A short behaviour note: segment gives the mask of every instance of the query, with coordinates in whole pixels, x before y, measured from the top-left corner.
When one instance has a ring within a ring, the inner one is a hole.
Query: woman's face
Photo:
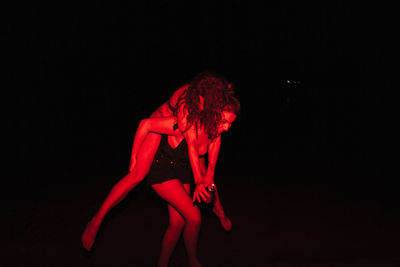
[[[218,129],[218,135],[222,134],[222,132],[227,131],[228,131],[232,124],[236,118],[236,116],[234,113],[230,112],[224,111],[222,115],[222,119]]]

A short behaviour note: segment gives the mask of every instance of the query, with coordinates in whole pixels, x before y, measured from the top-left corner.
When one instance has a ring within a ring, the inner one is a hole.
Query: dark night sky
[[[2,217],[0,266],[105,266],[145,265],[155,263],[159,242],[167,221],[165,203],[143,182],[107,215],[92,254],[85,253],[79,241],[85,226],[113,185],[127,173],[133,139],[140,120],[147,117],[168,98],[171,93],[202,70],[215,70],[235,83],[242,110],[229,132],[224,133],[215,178],[224,207],[234,226],[229,233],[222,232],[207,206],[202,207],[201,261],[207,266],[399,266],[398,248],[400,215],[399,180],[390,167],[395,166],[393,129],[398,120],[393,113],[396,88],[390,82],[399,75],[390,75],[395,45],[390,40],[399,29],[391,30],[393,15],[383,1],[364,1],[361,5],[354,1],[248,1],[240,0],[170,1],[120,0],[90,1],[5,1],[0,5],[2,33],[0,37],[2,73],[2,154],[7,160],[2,164],[0,187]],[[178,263],[186,260],[182,243],[172,260]]]
[[[11,164],[7,164],[13,177],[25,176],[21,180],[30,185],[40,185],[65,172],[70,173],[93,169],[124,169],[128,164],[133,135],[140,119],[146,117],[169,96],[170,92],[202,70],[209,69],[217,70],[236,83],[243,110],[231,131],[224,139],[220,165],[238,166],[243,169],[262,168],[269,165],[302,164],[329,166],[352,166],[356,169],[371,168],[376,172],[382,169],[387,144],[383,98],[385,87],[383,69],[387,62],[385,42],[386,25],[379,11],[385,8],[376,3],[360,6],[343,1],[312,4],[296,1],[254,2],[242,1],[101,1],[91,4],[74,4],[69,1],[38,2],[31,1],[10,7],[9,19],[6,23],[4,71],[9,85],[4,99],[8,138],[6,146]],[[287,80],[301,84],[288,84]]]

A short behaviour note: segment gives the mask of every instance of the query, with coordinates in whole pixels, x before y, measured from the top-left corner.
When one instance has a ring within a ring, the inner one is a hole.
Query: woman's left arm
[[[208,146],[208,165],[206,173],[204,177],[204,181],[207,185],[208,184],[214,183],[214,180],[215,168],[218,157],[221,144],[221,136],[219,136],[213,140]]]

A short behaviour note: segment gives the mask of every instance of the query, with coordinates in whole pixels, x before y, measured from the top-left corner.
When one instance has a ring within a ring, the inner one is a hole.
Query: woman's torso
[[[174,112],[173,109],[176,105],[180,97],[187,91],[188,85],[184,85],[178,89],[171,95],[170,99],[161,105],[151,116],[152,118],[163,117],[167,117],[174,116]],[[206,133],[203,130],[199,129],[197,131],[197,148],[199,155],[206,155],[210,141]],[[168,142],[172,148],[178,147],[184,138],[182,134],[181,136],[168,136]]]

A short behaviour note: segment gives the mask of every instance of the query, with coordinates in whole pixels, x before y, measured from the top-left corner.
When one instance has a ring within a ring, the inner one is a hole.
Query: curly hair
[[[233,96],[229,96],[228,99],[227,103],[223,110],[224,111],[232,113],[236,115],[240,112],[240,103],[238,99],[232,95]]]
[[[222,113],[230,101],[233,101],[229,98],[234,95],[234,89],[232,84],[230,83],[222,76],[212,72],[202,72],[194,77],[185,93],[179,98],[175,108],[175,117],[182,104],[188,113],[187,120],[187,125],[186,132],[194,124],[196,127],[203,126],[209,138],[212,140],[218,136],[218,127],[222,119]],[[202,96],[204,100],[204,109],[200,108],[200,96]]]

